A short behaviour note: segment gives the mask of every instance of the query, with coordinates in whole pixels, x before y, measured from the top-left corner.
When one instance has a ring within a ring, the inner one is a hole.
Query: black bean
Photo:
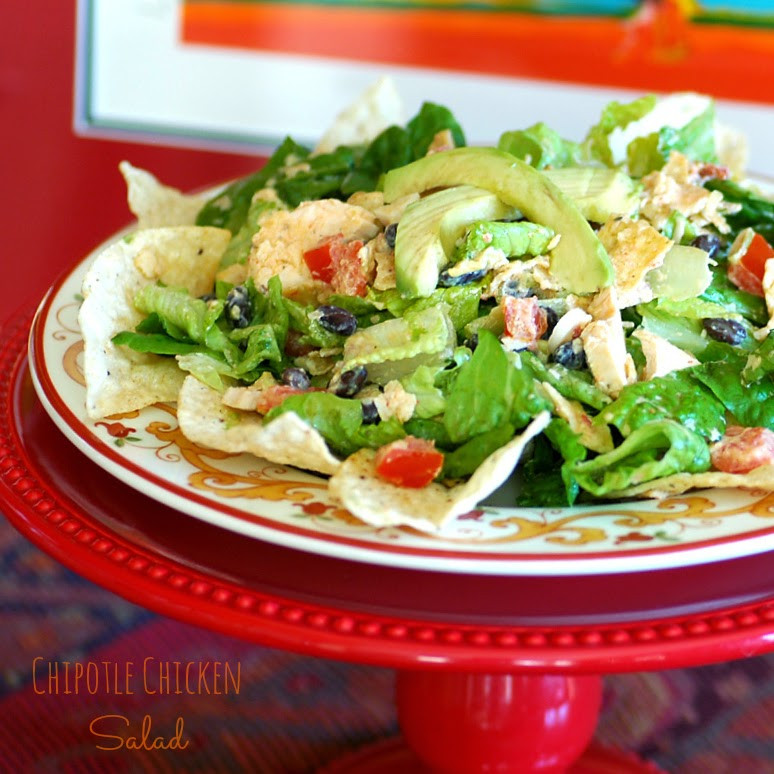
[[[747,338],[747,332],[743,324],[733,319],[717,318],[704,318],[702,322],[704,329],[711,338],[718,341],[733,345],[741,344]]]
[[[338,382],[334,388],[334,394],[340,397],[353,397],[365,384],[367,377],[367,369],[363,366],[356,366],[355,368],[345,371],[340,374]]]
[[[298,367],[288,367],[282,372],[281,377],[282,382],[287,385],[294,388],[303,390],[308,389],[311,385],[309,374],[302,368]]]
[[[478,341],[479,337],[477,332],[474,332],[465,342],[465,346],[467,346],[471,351],[475,351],[478,345]]]
[[[572,340],[559,345],[549,358],[550,360],[571,370],[578,370],[586,367],[587,363],[585,352],[580,344]]]
[[[723,241],[718,235],[709,233],[699,235],[692,240],[690,244],[707,252],[710,258],[713,258],[719,252],[723,245]]]
[[[438,283],[439,287],[453,287],[466,285],[476,281],[484,277],[487,272],[486,268],[464,273],[455,276],[446,271],[441,272],[439,276]]]
[[[348,336],[355,332],[357,328],[357,318],[350,311],[334,305],[323,305],[317,308],[317,318],[320,325],[328,331],[341,335]]]
[[[546,339],[550,337],[550,335],[559,319],[558,313],[551,307],[546,306],[542,308],[546,316],[546,330],[541,338]]]
[[[372,424],[378,424],[381,420],[376,403],[372,400],[367,400],[362,402],[362,418],[363,424],[369,425]]]
[[[247,288],[241,285],[232,288],[228,292],[225,303],[225,314],[227,319],[234,328],[242,328],[246,327],[250,324],[252,317],[252,305]]]
[[[388,246],[392,249],[394,249],[396,236],[398,225],[397,223],[391,223],[385,228],[384,235]]]
[[[502,295],[507,295],[519,298],[525,298],[537,295],[534,289],[521,284],[518,280],[514,278],[507,281],[503,286],[501,291]]]

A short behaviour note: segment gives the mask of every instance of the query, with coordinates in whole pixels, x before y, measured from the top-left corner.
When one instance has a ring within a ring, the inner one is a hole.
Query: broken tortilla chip
[[[342,145],[352,145],[367,144],[385,129],[392,125],[402,124],[404,120],[404,109],[402,100],[392,79],[388,77],[382,77],[370,86],[349,106],[339,113],[333,123],[325,133],[315,148],[315,154],[327,153]]]
[[[127,196],[129,208],[137,219],[139,228],[143,229],[150,228],[194,225],[199,211],[208,199],[208,194],[186,194],[174,188],[164,185],[151,173],[134,166],[127,161],[121,161],[118,167],[127,185]]]
[[[334,473],[342,464],[330,451],[321,435],[292,412],[284,413],[266,424],[259,413],[235,410],[223,404],[219,392],[205,385],[192,376],[187,376],[178,397],[177,416],[180,429],[189,440],[203,446],[231,453],[247,452],[272,462],[327,474]]]
[[[694,474],[680,473],[639,484],[629,488],[608,494],[606,498],[619,499],[633,497],[662,499],[670,495],[681,494],[691,490],[718,488],[730,488],[774,490],[774,465],[770,464],[758,467],[746,473],[729,473],[714,471],[708,471]]]
[[[375,451],[363,448],[345,460],[329,482],[329,492],[354,515],[372,526],[408,526],[424,532],[439,532],[450,520],[469,511],[504,483],[517,465],[529,441],[541,432],[550,420],[549,412],[540,412],[520,434],[488,457],[466,482],[449,488],[435,482],[422,489],[409,489],[391,484],[378,477],[374,465]]]
[[[179,227],[138,231],[110,245],[97,256],[85,275],[82,287],[84,299],[79,312],[79,324],[84,343],[84,375],[87,386],[86,405],[88,415],[94,419],[134,410],[158,402],[175,400],[185,376],[173,358],[139,352],[113,345],[112,338],[119,332],[132,329],[146,316],[133,307],[133,299],[143,286],[160,281],[168,285],[186,288],[197,296],[210,289],[222,254],[230,238],[230,232],[212,227],[183,226]]]

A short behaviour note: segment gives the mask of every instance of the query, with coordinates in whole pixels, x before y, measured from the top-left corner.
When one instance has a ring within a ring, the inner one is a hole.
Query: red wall
[[[72,127],[72,113],[75,25],[75,0],[33,0],[33,4],[6,2],[0,28],[0,268],[0,324],[22,304],[31,309],[57,275],[132,218],[125,204],[125,187],[116,166],[123,158],[152,171],[164,182],[186,189],[211,184],[254,169],[256,158],[75,137]]]

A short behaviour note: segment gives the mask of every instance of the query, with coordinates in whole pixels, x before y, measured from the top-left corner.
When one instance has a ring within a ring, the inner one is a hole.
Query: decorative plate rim
[[[33,317],[28,344],[29,367],[35,389],[42,404],[57,427],[82,453],[109,473],[146,495],[191,516],[247,536],[286,546],[340,558],[400,567],[469,573],[536,575],[604,574],[644,571],[707,563],[761,553],[774,548],[774,525],[749,530],[740,535],[732,534],[703,538],[687,544],[667,544],[574,554],[546,551],[531,553],[517,550],[476,552],[471,542],[442,548],[435,537],[427,540],[437,545],[418,546],[371,542],[351,535],[321,533],[298,525],[283,523],[264,513],[250,513],[221,501],[217,503],[177,484],[127,459],[93,433],[76,415],[57,389],[44,354],[44,332],[48,318],[65,284],[85,268],[97,253],[121,234],[124,230],[105,241],[62,273],[43,298]],[[579,513],[578,509],[545,509]],[[675,502],[689,494],[669,499]]]

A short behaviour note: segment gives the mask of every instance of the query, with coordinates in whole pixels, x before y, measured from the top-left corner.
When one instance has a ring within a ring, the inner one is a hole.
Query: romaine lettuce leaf
[[[706,110],[680,128],[665,126],[647,136],[636,138],[627,146],[627,162],[629,173],[636,177],[641,177],[652,171],[659,169],[664,165],[672,151],[679,151],[691,159],[712,162],[716,160],[714,129],[715,117],[714,107],[711,102]]]
[[[533,353],[527,350],[515,353],[515,359],[521,362],[526,368],[530,369],[535,379],[549,383],[564,397],[570,400],[575,400],[599,410],[611,402],[610,397],[595,385],[591,376],[588,372],[569,369],[557,363],[545,364]]]
[[[711,390],[704,387],[701,380],[697,381],[696,371],[700,366],[672,372],[667,375],[628,385],[623,389],[615,401],[605,408],[593,421],[615,426],[624,436],[628,436],[640,428],[652,422],[667,419],[677,422],[701,436],[710,440],[718,440],[725,430],[725,407],[721,400],[715,396]]]
[[[444,395],[441,389],[435,385],[435,377],[438,370],[422,364],[412,373],[399,380],[406,391],[414,395],[417,399],[417,404],[414,411],[414,416],[420,418],[430,418],[443,413],[446,403]]]
[[[339,397],[329,392],[320,391],[291,395],[265,415],[265,421],[269,422],[283,413],[293,412],[320,433],[333,452],[345,457],[363,447],[376,448],[405,436],[406,432],[401,424],[395,420],[389,420],[373,425],[364,425],[362,419],[362,405],[359,400]]]
[[[574,504],[580,492],[580,488],[572,472],[572,465],[586,458],[588,451],[580,442],[578,436],[564,419],[554,417],[544,431],[544,436],[537,437],[531,457],[523,464],[519,480],[518,505],[524,507],[563,507]]]
[[[253,196],[259,190],[267,186],[279,169],[290,161],[299,162],[308,156],[309,150],[287,137],[277,148],[262,168],[255,172],[234,182],[213,196],[202,208],[197,216],[196,225],[205,226],[213,226],[229,229],[233,234],[237,234],[245,222]]]
[[[728,361],[716,360],[691,369],[696,379],[706,386],[735,418],[736,422],[744,426],[763,427],[774,430],[774,380],[771,374],[767,374],[757,381],[748,382],[742,378],[739,360]]]
[[[488,456],[507,443],[513,438],[515,431],[514,426],[506,423],[473,437],[454,450],[446,453],[441,476],[445,478],[463,478],[473,473],[483,462]]]
[[[713,100],[700,95],[679,93],[661,97],[648,95],[627,103],[611,102],[604,108],[599,122],[591,128],[584,142],[584,148],[590,157],[609,166],[625,165],[631,176],[640,177],[663,166],[672,150],[680,151],[690,158],[705,161],[716,161],[714,129],[715,113]]]
[[[543,169],[547,167],[557,168],[575,165],[581,161],[581,148],[579,144],[573,141],[564,139],[554,130],[544,123],[540,122],[525,129],[504,132],[499,139],[497,147],[525,161],[537,169]]]
[[[569,466],[569,470],[581,488],[596,496],[609,495],[633,485],[654,480],[675,473],[694,473],[706,470],[710,467],[709,447],[705,439],[672,419],[658,419],[639,427],[612,451],[599,455],[593,459],[576,462]]]
[[[481,330],[478,344],[470,360],[460,367],[447,396],[444,424],[451,440],[456,443],[461,443],[475,436],[489,431],[503,424],[512,424],[517,428],[524,427],[540,410],[550,410],[551,404],[536,392],[534,379],[530,370],[516,366],[503,349],[498,339],[488,331]]]
[[[376,137],[365,150],[359,162],[344,178],[341,184],[342,194],[347,195],[359,190],[371,191],[377,188],[382,174],[391,169],[405,165],[424,156],[436,134],[446,129],[450,130],[456,147],[464,146],[466,142],[463,130],[453,115],[446,107],[425,101],[417,114],[404,127],[392,126],[387,128]]]
[[[607,104],[601,114],[599,122],[590,129],[583,144],[590,157],[612,167],[618,165],[621,161],[615,159],[609,143],[609,136],[617,129],[621,129],[638,120],[655,108],[657,100],[656,95],[647,95],[628,103],[613,101]]]

